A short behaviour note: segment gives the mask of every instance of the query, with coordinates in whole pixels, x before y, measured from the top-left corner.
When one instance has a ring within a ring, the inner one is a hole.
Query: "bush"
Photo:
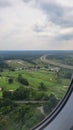
[[[34,97],[36,101],[37,100],[48,100],[49,98],[49,96],[43,92],[36,92]]]
[[[41,82],[39,86],[39,90],[42,91],[46,91],[47,89],[47,88],[43,82]]]

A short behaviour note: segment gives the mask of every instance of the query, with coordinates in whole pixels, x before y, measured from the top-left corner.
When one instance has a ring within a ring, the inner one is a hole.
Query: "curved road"
[[[46,58],[48,55],[44,55],[40,57],[41,61],[49,64],[57,66],[63,68],[69,69],[73,70],[73,66],[67,65],[64,64],[51,61]]]
[[[50,115],[49,115],[41,122],[36,126],[30,130],[73,130],[73,77],[72,75],[72,79],[68,90],[66,94],[63,99],[58,105],[52,112]],[[46,57],[47,56],[42,56],[41,59],[43,62],[47,62],[47,63],[55,65],[61,67],[69,69],[73,69],[73,67],[71,66],[66,65],[58,63],[54,63],[47,60]]]

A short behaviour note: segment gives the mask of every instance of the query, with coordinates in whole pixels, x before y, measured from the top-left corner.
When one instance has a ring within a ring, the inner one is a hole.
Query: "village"
[[[60,71],[60,67],[45,66],[43,67],[39,66],[35,65],[37,66],[24,67],[17,67],[13,69],[16,71],[23,70],[27,70],[36,71],[40,69],[41,70],[45,70],[53,72],[59,72]]]

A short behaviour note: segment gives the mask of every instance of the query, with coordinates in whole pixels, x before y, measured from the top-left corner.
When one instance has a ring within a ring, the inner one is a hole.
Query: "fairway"
[[[33,51],[33,53],[29,52],[12,52],[2,53],[0,56],[5,58],[0,62],[0,116],[0,122],[1,130],[5,129],[6,130],[28,130],[30,129],[41,121],[55,108],[59,101],[61,101],[65,94],[68,89],[71,79],[72,70],[58,66],[50,64],[47,62],[42,61],[41,58],[45,53],[46,52],[38,51]],[[46,53],[52,54],[53,53],[47,52]]]
[[[0,82],[0,86],[4,88],[6,90],[13,90],[13,91],[17,89],[19,87],[23,85],[17,81],[17,78],[20,73],[24,78],[28,79],[29,85],[30,87],[35,89],[36,90],[37,90],[40,83],[42,82],[46,85],[48,89],[47,94],[50,95],[50,93],[53,93],[59,98],[63,97],[64,93],[66,92],[67,88],[63,86],[68,86],[69,84],[69,79],[63,79],[60,77],[56,78],[56,73],[54,72],[52,72],[44,70],[34,70],[36,71],[32,70],[24,70],[16,71],[12,72],[12,71],[5,70],[4,72],[1,72]],[[8,79],[10,78],[13,78],[13,83],[11,84],[8,83]],[[0,91],[0,96],[2,95]]]

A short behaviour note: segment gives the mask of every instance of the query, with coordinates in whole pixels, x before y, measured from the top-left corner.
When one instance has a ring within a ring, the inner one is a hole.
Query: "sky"
[[[0,50],[73,50],[73,0],[0,0]]]

